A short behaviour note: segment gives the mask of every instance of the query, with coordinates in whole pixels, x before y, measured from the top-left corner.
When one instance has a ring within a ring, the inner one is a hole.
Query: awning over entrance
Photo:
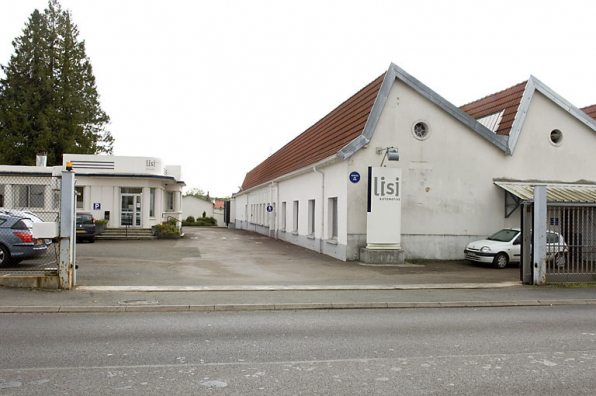
[[[596,203],[596,184],[575,184],[553,183],[527,182],[518,182],[496,181],[495,179],[494,184],[505,190],[505,217],[508,217],[518,208],[522,201],[532,201],[534,197],[534,185],[546,185],[547,199],[547,203]]]

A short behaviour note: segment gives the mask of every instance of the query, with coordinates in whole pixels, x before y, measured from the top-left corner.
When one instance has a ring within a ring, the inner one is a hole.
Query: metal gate
[[[583,282],[596,281],[596,206],[580,205],[560,205],[548,204],[547,209],[547,259],[546,278],[547,282]]]
[[[61,178],[50,174],[46,175],[34,176],[14,174],[0,175],[0,275],[17,274],[41,274],[57,271],[59,256],[59,245],[57,240],[33,238],[32,227],[34,222],[59,222]]]

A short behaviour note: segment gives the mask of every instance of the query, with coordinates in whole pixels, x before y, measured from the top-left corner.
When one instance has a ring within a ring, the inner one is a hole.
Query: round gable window
[[[428,124],[425,124],[427,123],[420,121],[416,121],[418,122],[415,122],[412,128],[412,132],[415,138],[419,139],[420,140],[424,140],[428,138],[430,134],[430,130]]]
[[[561,131],[557,129],[555,129],[550,132],[549,139],[552,144],[556,146],[560,146],[562,144],[563,140],[563,135]]]

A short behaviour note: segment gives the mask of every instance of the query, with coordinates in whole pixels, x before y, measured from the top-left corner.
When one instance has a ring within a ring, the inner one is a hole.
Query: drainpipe
[[[277,214],[280,209],[279,194],[279,183],[277,182],[272,182],[271,185],[276,187],[276,198],[277,196],[275,203],[276,203],[274,213],[275,238],[278,239],[279,233],[279,217]]]
[[[325,187],[325,173],[321,171],[316,169],[316,166],[313,166],[313,171],[317,173],[320,173],[322,177],[321,188],[321,229],[320,240],[319,253],[323,253],[323,248],[324,226],[324,209]]]

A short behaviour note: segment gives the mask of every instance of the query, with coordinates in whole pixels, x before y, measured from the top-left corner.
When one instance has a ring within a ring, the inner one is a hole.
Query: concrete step
[[[151,230],[152,229],[147,229],[129,228],[128,230],[121,228],[110,228],[105,230],[102,234],[96,236],[97,239],[109,240],[128,239],[138,239],[136,240],[145,239],[155,239]]]

